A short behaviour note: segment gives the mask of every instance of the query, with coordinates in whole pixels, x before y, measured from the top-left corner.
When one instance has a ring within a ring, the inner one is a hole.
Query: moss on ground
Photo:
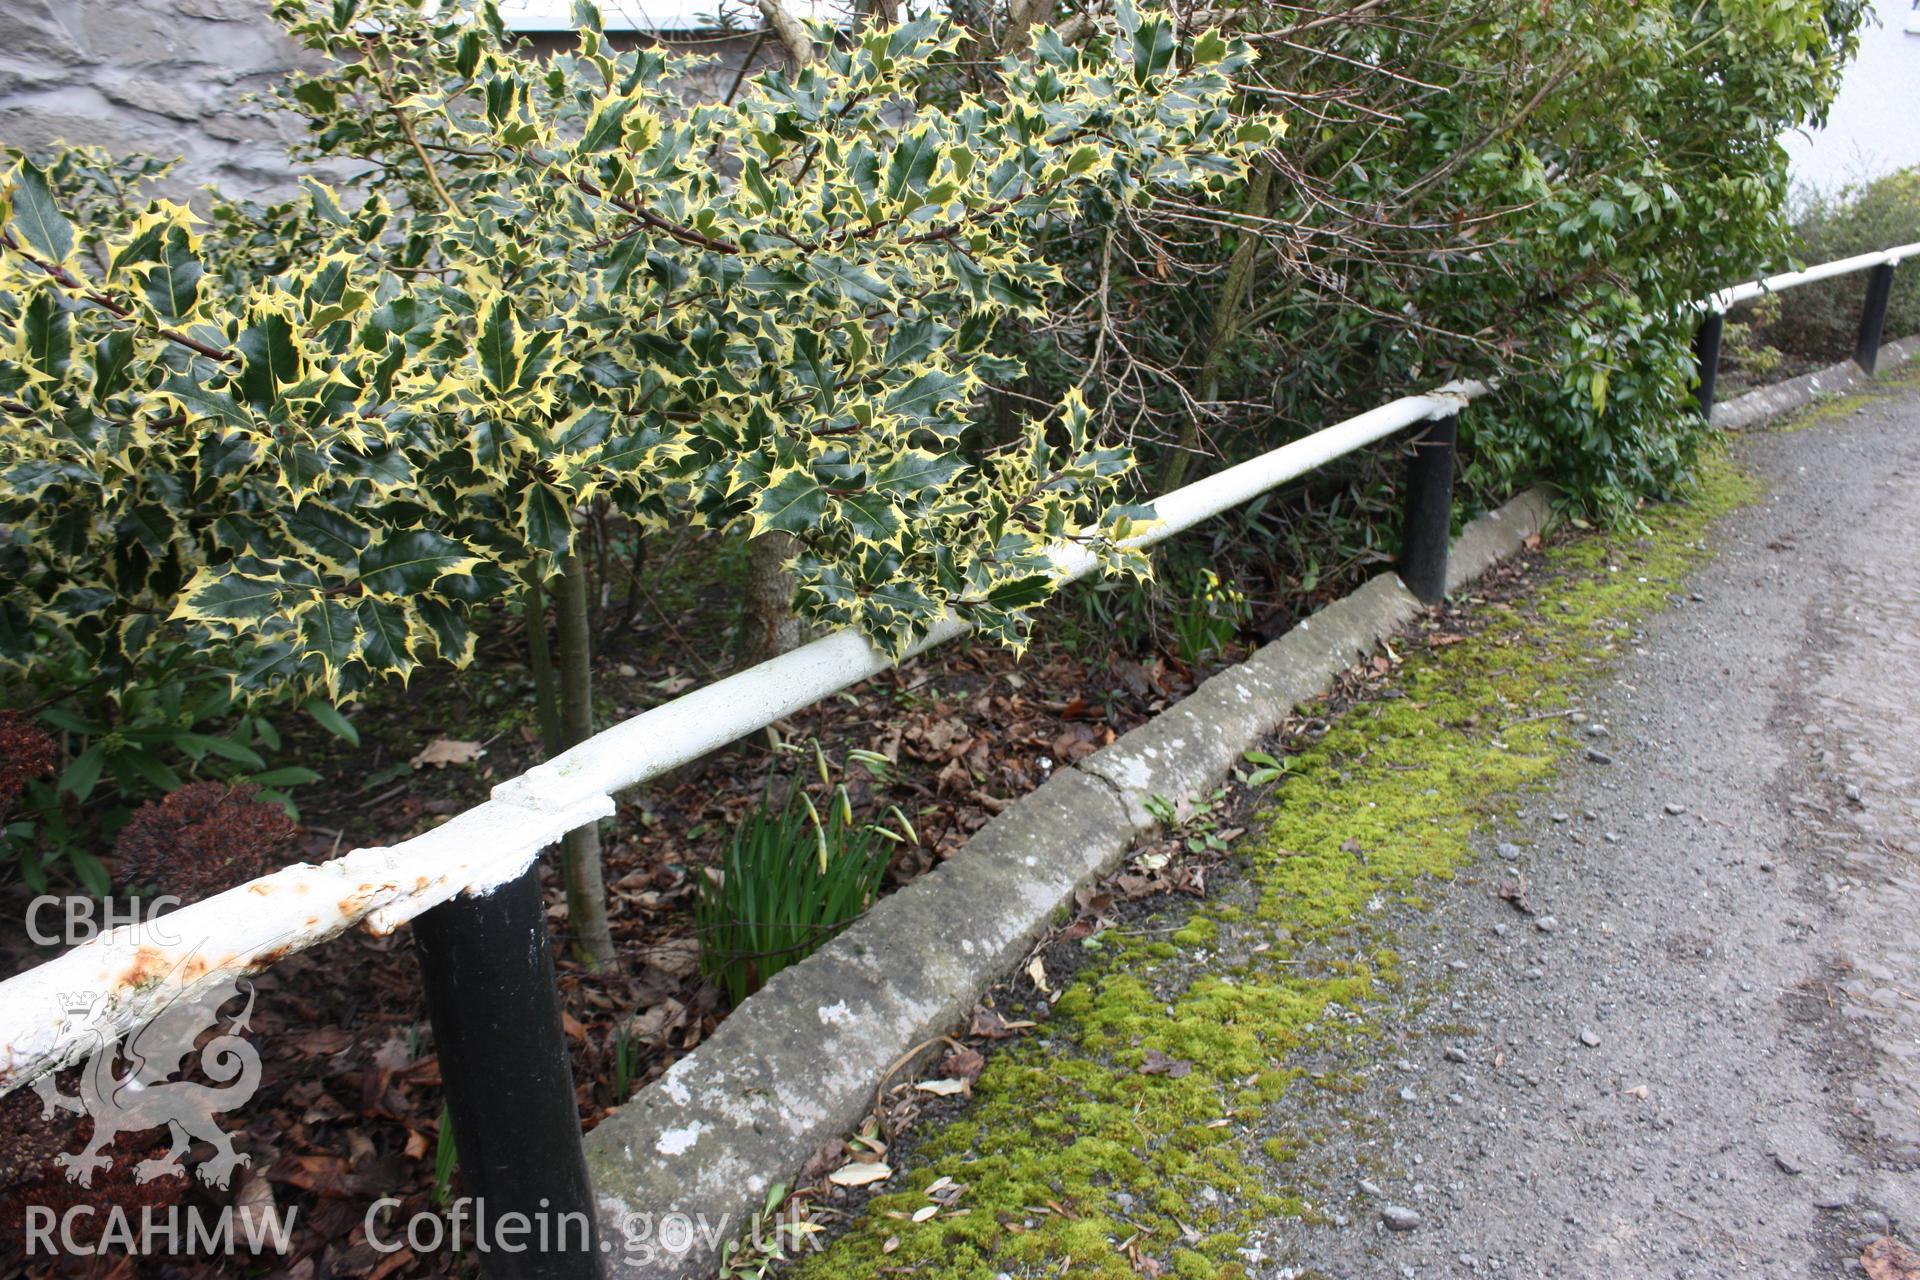
[[[1706,525],[1753,497],[1754,484],[1723,460],[1712,460],[1687,501],[1646,511],[1644,535],[1583,538],[1549,550],[1544,583],[1523,601],[1492,604],[1476,632],[1447,645],[1416,645],[1383,695],[1347,709],[1318,741],[1298,752],[1238,846],[1255,910],[1201,905],[1172,936],[1108,931],[1099,956],[1062,991],[1044,1030],[993,1057],[962,1117],[924,1138],[900,1189],[874,1198],[850,1233],[797,1269],[804,1280],[910,1275],[925,1280],[988,1280],[998,1274],[1132,1278],[1143,1256],[1190,1280],[1238,1277],[1244,1229],[1266,1216],[1309,1214],[1314,1191],[1290,1182],[1287,1170],[1306,1135],[1259,1141],[1261,1115],[1297,1087],[1339,1091],[1353,1083],[1289,1067],[1298,1051],[1377,1035],[1357,1010],[1400,976],[1399,959],[1368,921],[1389,901],[1414,901],[1472,857],[1468,835],[1551,774],[1570,744],[1557,719],[1703,554]],[[943,1177],[966,1186],[952,1206],[916,1223],[913,1216],[935,1203],[924,1190]]]
[[[1920,386],[1920,359],[1915,359],[1898,366],[1884,367],[1876,377],[1843,394],[1819,394],[1812,403],[1765,429],[1789,433],[1848,420],[1868,401],[1888,398]]]

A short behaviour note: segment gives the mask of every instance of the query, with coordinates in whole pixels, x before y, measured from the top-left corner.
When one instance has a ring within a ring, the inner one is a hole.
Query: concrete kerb
[[[1518,496],[1501,508],[1470,523],[1455,541],[1449,551],[1446,588],[1449,593],[1457,591],[1523,545],[1526,539],[1544,530],[1551,519],[1553,492],[1544,486],[1536,486]]]
[[[939,871],[882,900],[853,927],[811,957],[777,974],[699,1047],[586,1136],[587,1156],[613,1276],[682,1277],[711,1271],[713,1238],[695,1238],[688,1252],[653,1247],[668,1215],[730,1234],[744,1228],[773,1182],[790,1177],[821,1145],[855,1127],[873,1104],[876,1090],[902,1057],[957,1025],[988,985],[1018,963],[1058,906],[1131,843],[1134,831],[1109,787],[1084,773],[1065,768],[982,829]]]
[[[821,1145],[858,1125],[888,1074],[957,1026],[980,995],[1012,969],[1080,886],[1112,868],[1155,819],[1145,809],[1153,795],[1178,799],[1213,788],[1241,756],[1299,703],[1326,690],[1334,677],[1417,614],[1420,604],[1389,572],[1319,612],[1244,662],[1212,677],[1180,703],[1049,781],[987,824],[946,865],[883,901],[822,951],[778,974],[700,1046],[587,1135],[586,1143],[609,1274],[627,1280],[674,1280],[710,1272],[719,1241],[744,1229],[772,1183],[791,1176]],[[1537,488],[1471,523],[1455,543],[1449,590],[1476,576],[1543,528],[1552,508],[1549,492]]]
[[[1714,406],[1711,425],[1719,429],[1740,430],[1813,403],[1823,397],[1830,397],[1873,385],[1874,376],[1866,374],[1850,359],[1806,375],[1754,390]],[[1920,335],[1882,344],[1877,361],[1877,372],[1885,372],[1913,358],[1920,350]]]
[[[1420,604],[1393,574],[1387,572],[1309,618],[1246,661],[1211,678],[1187,698],[1080,763],[1080,768],[1108,782],[1122,801],[1135,832],[1150,830],[1159,822],[1147,811],[1147,802],[1157,795],[1176,800],[1209,790],[1220,782],[1246,749],[1266,734],[1297,704],[1326,689],[1335,675],[1361,658],[1418,612]]]

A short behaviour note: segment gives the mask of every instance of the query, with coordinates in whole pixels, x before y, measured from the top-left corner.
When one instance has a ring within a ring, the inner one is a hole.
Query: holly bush
[[[373,166],[352,197],[309,177],[301,198],[262,210],[220,203],[208,220],[171,201],[126,199],[113,165],[11,163],[0,205],[0,661],[26,666],[72,649],[128,671],[170,633],[231,656],[241,686],[319,689],[338,699],[435,658],[461,666],[474,656],[473,612],[517,584],[562,573],[580,509],[601,500],[650,525],[691,521],[794,534],[801,608],[899,651],[949,608],[1017,644],[1026,610],[1046,596],[1045,547],[1080,537],[1115,568],[1139,565],[1112,545],[1141,515],[1114,497],[1130,456],[1099,443],[1076,394],[992,448],[968,447],[969,403],[984,378],[1018,370],[989,345],[1006,316],[1037,317],[1058,274],[1031,247],[1038,229],[1116,216],[1167,189],[1203,195],[1234,183],[1274,129],[1228,109],[1249,48],[1209,32],[1182,46],[1170,17],[1118,5],[1111,31],[1072,47],[1042,29],[1029,56],[1001,64],[998,93],[916,108],[929,69],[957,59],[961,34],[936,18],[865,30],[800,69],[762,74],[731,102],[684,105],[672,84],[688,67],[654,50],[614,51],[585,6],[577,51],[543,62],[519,55],[494,8],[339,0],[276,6],[286,29],[327,64],[285,92],[310,125],[307,152]]]

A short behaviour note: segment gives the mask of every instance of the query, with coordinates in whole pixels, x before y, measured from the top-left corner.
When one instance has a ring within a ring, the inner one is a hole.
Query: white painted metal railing
[[[566,831],[614,813],[613,794],[645,782],[892,666],[892,661],[855,632],[841,631],[636,715],[494,789],[490,799],[424,834],[389,848],[360,849],[319,865],[294,865],[143,924],[121,926],[0,985],[0,1091],[83,1057],[99,1042],[138,1026],[193,984],[211,976],[252,972],[358,925],[383,936],[459,893],[484,893],[517,877]],[[1152,545],[1332,461],[1411,426],[1449,416],[1487,388],[1464,381],[1393,401],[1165,495],[1153,504],[1158,520],[1131,544]],[[1062,583],[1088,574],[1097,563],[1085,546],[1067,541],[1049,553]],[[922,652],[966,632],[968,625],[949,614],[911,652]],[[67,997],[81,991],[97,996],[90,1016],[73,1015]]]
[[[1724,312],[1745,301],[1812,283],[1881,266],[1897,266],[1904,258],[1920,256],[1920,241],[1834,261],[1793,272],[1783,273],[1730,287],[1711,296],[1705,304],[1706,310]]]
[[[149,1019],[188,988],[213,976],[250,973],[357,926],[384,935],[461,894],[484,894],[519,877],[568,830],[613,814],[613,795],[697,758],[887,668],[892,662],[856,633],[842,631],[651,709],[494,788],[490,799],[435,829],[389,848],[360,849],[318,865],[295,865],[146,923],[121,926],[0,985],[0,1094],[62,1066]],[[1154,502],[1158,521],[1132,544],[1150,546],[1338,458],[1413,426],[1450,417],[1488,388],[1479,382],[1461,382],[1391,402],[1167,494]],[[1701,304],[1712,314],[1762,294],[1920,256],[1918,243],[1731,287]],[[1060,581],[1077,580],[1096,565],[1087,548],[1069,541],[1050,552]],[[922,652],[966,632],[966,624],[949,615],[912,652]],[[79,992],[92,996],[89,1013],[75,1012]]]

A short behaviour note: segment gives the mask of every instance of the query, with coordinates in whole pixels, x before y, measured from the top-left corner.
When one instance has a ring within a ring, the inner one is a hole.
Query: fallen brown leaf
[[[809,1186],[818,1181],[831,1170],[839,1166],[846,1158],[846,1144],[843,1139],[835,1138],[823,1144],[805,1164],[796,1180],[796,1186]]]
[[[851,1188],[863,1186],[884,1180],[892,1175],[892,1168],[883,1162],[860,1163],[854,1162],[843,1166],[827,1176],[829,1182],[839,1186]]]
[[[1161,1051],[1150,1048],[1145,1050],[1143,1064],[1137,1069],[1139,1074],[1150,1075],[1162,1075],[1176,1079],[1184,1077],[1192,1072],[1192,1064],[1187,1061],[1173,1058]]]
[[[1861,1266],[1869,1280],[1920,1280],[1920,1254],[1890,1236],[1883,1236],[1870,1243],[1860,1256]]]
[[[968,1082],[960,1079],[944,1078],[919,1081],[915,1086],[917,1090],[938,1096],[954,1096],[967,1091]]]
[[[1027,966],[1026,973],[1033,985],[1044,995],[1052,996],[1052,989],[1049,985],[1043,958],[1036,955]]]
[[[1022,1030],[1029,1029],[1035,1025],[1032,1021],[1019,1020],[1009,1021],[997,1011],[986,1006],[979,1006],[974,1010],[968,1035],[993,1040],[1011,1038]]]
[[[1502,882],[1495,892],[1497,896],[1525,914],[1532,915],[1533,909],[1528,899],[1528,892],[1524,879],[1510,878]]]
[[[325,1027],[308,1032],[298,1037],[294,1043],[298,1051],[307,1056],[331,1056],[353,1046],[357,1039],[349,1032],[339,1027]]]
[[[411,759],[410,764],[415,770],[430,765],[440,769],[446,766],[471,763],[484,754],[485,748],[478,742],[442,738],[434,740]]]
[[[938,1063],[935,1069],[943,1077],[962,1080],[968,1083],[975,1081],[984,1069],[985,1059],[977,1050],[963,1049],[949,1054]]]

